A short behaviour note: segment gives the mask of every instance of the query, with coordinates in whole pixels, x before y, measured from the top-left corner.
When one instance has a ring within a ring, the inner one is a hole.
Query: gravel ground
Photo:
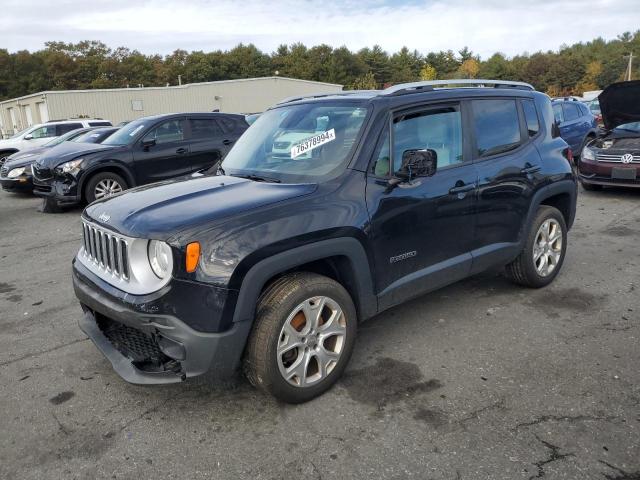
[[[123,381],[75,324],[81,313],[70,286],[70,262],[80,243],[79,209],[52,216],[36,212],[37,198],[0,193],[0,423],[0,478],[71,478],[200,479],[340,478],[499,479],[640,479],[640,256],[640,191],[609,190],[602,192],[580,192],[577,223],[569,236],[568,253],[563,270],[553,285],[543,290],[526,290],[510,284],[496,272],[485,273],[393,309],[361,325],[353,359],[343,380],[323,397],[299,406],[282,405],[250,388],[242,379],[223,385],[132,386]]]

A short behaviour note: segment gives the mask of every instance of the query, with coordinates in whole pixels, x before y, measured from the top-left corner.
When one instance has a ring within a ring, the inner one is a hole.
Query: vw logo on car
[[[622,163],[627,164],[631,163],[633,160],[633,156],[631,153],[627,153],[627,154],[622,155],[621,160]]]

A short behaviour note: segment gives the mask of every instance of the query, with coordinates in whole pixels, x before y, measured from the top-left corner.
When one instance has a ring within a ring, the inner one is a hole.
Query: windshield
[[[47,142],[44,146],[49,147],[55,146],[69,140],[78,141],[74,139],[82,135],[85,130],[73,130],[66,133]]]
[[[29,127],[27,128],[22,130],[9,137],[11,139],[16,138],[20,136],[29,130],[31,130],[36,129],[33,127]]]
[[[618,130],[634,132],[640,133],[640,122],[630,122],[632,123],[628,123],[617,126],[614,130],[618,131]]]
[[[222,164],[223,172],[230,175],[262,177],[287,182],[316,182],[336,175],[344,169],[358,138],[367,113],[367,108],[342,102],[333,104],[325,102],[318,102],[274,109],[262,114],[240,138],[229,153]]]
[[[139,133],[141,133],[150,122],[152,121],[144,119],[139,119],[141,120],[132,121],[121,128],[102,142],[105,145],[127,145],[133,142]]]

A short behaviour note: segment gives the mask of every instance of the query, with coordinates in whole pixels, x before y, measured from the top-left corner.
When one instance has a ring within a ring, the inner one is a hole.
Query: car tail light
[[[570,164],[573,164],[574,162],[574,157],[571,148],[567,148],[563,150],[563,156],[568,160]]]

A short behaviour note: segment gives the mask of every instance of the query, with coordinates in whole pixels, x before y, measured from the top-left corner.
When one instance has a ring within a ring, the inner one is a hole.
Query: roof
[[[528,83],[522,82],[499,80],[477,79],[451,79],[449,80],[438,80],[407,83],[400,84],[381,90],[355,90],[339,92],[314,94],[293,96],[285,99],[277,104],[280,105],[303,100],[345,98],[363,100],[379,97],[390,97],[450,89],[454,90],[463,89],[494,88],[492,89],[508,90],[535,91],[534,87]]]
[[[208,85],[219,85],[223,84],[251,82],[269,80],[281,80],[312,84],[321,86],[322,85],[342,88],[343,85],[324,82],[320,82],[279,76],[270,76],[266,77],[259,77],[205,82],[191,83],[174,86],[144,87],[132,87],[118,88],[96,89],[60,90],[50,90],[38,92],[2,101],[0,101],[0,104],[17,101],[39,95],[75,93],[88,93],[134,91],[165,90],[174,90],[187,89],[193,87]]]

